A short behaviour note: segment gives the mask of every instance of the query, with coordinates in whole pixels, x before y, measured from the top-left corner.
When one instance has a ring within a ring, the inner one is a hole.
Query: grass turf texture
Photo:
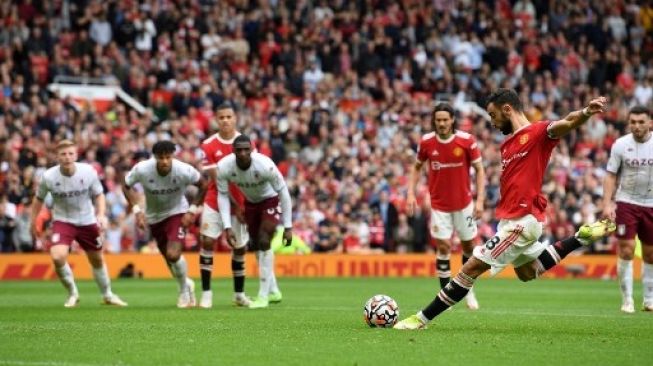
[[[432,297],[439,286],[435,279],[281,279],[280,283],[284,296],[283,302],[268,309],[252,310],[232,307],[230,280],[214,281],[214,309],[176,309],[176,285],[173,281],[127,280],[114,281],[114,291],[130,303],[128,308],[117,308],[100,305],[100,296],[94,282],[78,282],[82,300],[78,308],[64,309],[65,292],[58,282],[0,282],[0,365],[77,366],[118,365],[374,365],[391,363],[403,365],[638,365],[650,364],[653,357],[653,313],[638,312],[632,316],[619,313],[620,297],[616,282],[581,280],[541,280],[526,284],[514,280],[482,279],[475,286],[481,309],[475,312],[468,311],[462,303],[433,322],[427,330],[415,332],[368,328],[363,322],[362,309],[367,298],[379,293],[390,295],[398,302],[402,319],[424,306]],[[257,289],[258,283],[254,279],[246,284],[251,294]],[[635,290],[637,306],[641,305],[641,284]]]

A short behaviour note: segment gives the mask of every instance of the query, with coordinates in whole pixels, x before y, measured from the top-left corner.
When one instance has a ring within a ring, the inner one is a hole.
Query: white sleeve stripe
[[[205,165],[204,164],[201,168],[202,170],[206,170],[215,168],[217,167],[217,163],[213,163],[215,164]]]
[[[482,157],[480,157],[476,159],[472,161],[470,162],[472,163],[480,162],[482,161]]]

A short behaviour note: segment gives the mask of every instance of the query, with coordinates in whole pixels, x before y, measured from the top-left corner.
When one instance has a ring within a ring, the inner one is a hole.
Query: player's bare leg
[[[642,242],[643,276],[642,274],[643,294],[643,311],[653,311],[653,243],[646,243]]]
[[[194,289],[194,283],[187,275],[187,263],[182,253],[182,244],[178,242],[169,242],[166,247],[165,256],[171,271],[178,283],[179,289],[179,295],[177,305],[177,307],[182,308],[194,307],[196,304]]]
[[[89,262],[92,268],[94,278],[103,297],[103,303],[108,305],[123,306],[127,306],[127,303],[125,302],[112,292],[110,279],[105,262],[104,261],[102,251],[87,251],[86,254]]]
[[[75,307],[79,302],[79,294],[78,289],[75,283],[74,276],[71,268],[67,261],[69,250],[69,246],[65,245],[53,245],[50,249],[50,254],[57,274],[61,282],[68,293],[68,297],[64,305],[66,307]]]
[[[462,254],[462,265],[464,266],[469,259],[472,255],[474,244],[473,240],[465,241],[461,240]],[[471,310],[479,310],[479,304],[475,295],[473,288],[470,290],[465,298],[467,307]]]
[[[633,239],[618,240],[618,253],[617,272],[622,298],[621,312],[632,314],[635,310],[633,295],[633,261],[635,245],[635,240]]]
[[[200,262],[201,281],[202,287],[202,293],[200,303],[200,307],[205,308],[212,308],[212,300],[213,294],[211,288],[211,280],[213,264],[213,248],[215,239],[201,234],[201,245],[199,258]]]

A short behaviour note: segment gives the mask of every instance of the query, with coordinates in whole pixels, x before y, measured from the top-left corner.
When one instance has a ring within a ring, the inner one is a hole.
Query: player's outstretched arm
[[[590,101],[590,102],[585,108],[569,113],[564,119],[552,122],[549,126],[547,130],[549,137],[556,139],[564,136],[574,129],[575,129],[587,122],[592,115],[605,112],[605,109],[607,105],[607,98],[603,97],[599,97]]]

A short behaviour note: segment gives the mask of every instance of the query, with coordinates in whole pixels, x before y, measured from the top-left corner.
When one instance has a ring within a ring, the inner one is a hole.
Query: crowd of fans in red
[[[198,164],[202,140],[216,131],[213,107],[228,100],[238,113],[238,130],[255,138],[259,151],[272,157],[286,177],[294,199],[295,232],[317,252],[431,251],[427,225],[430,210],[425,181],[420,186],[422,209],[413,217],[406,216],[404,204],[408,174],[420,136],[431,130],[430,111],[436,101],[447,101],[457,109],[457,128],[473,133],[479,141],[488,178],[486,210],[481,221],[479,242],[493,236],[496,221],[492,216],[498,197],[501,132],[492,129],[482,109],[484,97],[497,87],[514,87],[521,95],[531,120],[555,119],[583,106],[592,97],[603,95],[610,99],[609,113],[595,118],[560,144],[551,159],[544,188],[549,197],[549,219],[543,240],[553,240],[570,235],[580,223],[595,220],[601,209],[602,180],[610,146],[625,130],[625,112],[635,104],[650,106],[653,93],[653,5],[651,1],[447,0],[418,1],[270,0],[119,0],[67,0],[37,1],[25,0],[0,3],[0,240],[3,252],[41,250],[43,245],[29,235],[30,206],[38,176],[54,162],[52,142],[67,136],[79,144],[80,160],[96,166],[105,187],[111,224],[106,233],[109,252],[149,251],[147,234],[137,231],[119,189],[125,173],[138,160],[146,157],[154,141],[170,138],[179,145],[179,159]],[[121,88],[148,109],[142,115],[119,101],[100,111],[92,104],[79,104],[49,92],[47,85],[59,76],[90,77]],[[596,244],[591,250],[602,252],[613,250],[610,242]],[[43,212],[38,225],[47,233],[48,212]],[[196,247],[196,236],[190,235],[188,248]]]

